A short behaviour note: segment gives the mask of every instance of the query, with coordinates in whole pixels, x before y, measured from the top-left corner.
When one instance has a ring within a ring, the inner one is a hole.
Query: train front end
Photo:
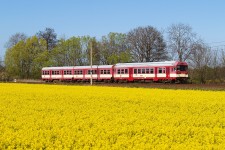
[[[177,62],[175,67],[176,71],[176,82],[183,83],[187,83],[188,79],[188,64],[185,62]]]

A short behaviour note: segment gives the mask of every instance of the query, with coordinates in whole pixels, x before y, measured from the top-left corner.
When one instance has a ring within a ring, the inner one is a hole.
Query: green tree
[[[67,48],[68,50],[67,49],[68,53],[67,51],[68,56],[67,61],[68,59],[68,65],[73,66],[80,64],[81,60],[81,54],[82,54],[80,41],[81,41],[80,37],[72,37],[66,41]]]
[[[79,37],[71,37],[71,38],[67,40],[62,38],[58,41],[58,45],[51,51],[53,66],[68,66],[81,65],[82,63],[82,55],[81,42],[81,38]]]
[[[65,66],[66,64],[66,40],[63,38],[59,40],[57,46],[53,49],[52,50],[50,53],[51,54],[51,58],[50,58],[52,63],[51,66]]]
[[[23,52],[25,47],[25,42],[23,41],[18,42],[14,47],[13,45],[13,47],[6,50],[5,59],[6,72],[7,72],[10,77],[17,78],[23,78],[25,73],[24,74],[24,70],[25,66],[24,68]]]
[[[46,50],[46,43],[44,40],[40,39],[40,40],[35,36],[29,38],[25,41],[21,41],[19,42],[14,46],[13,47],[6,50],[5,60],[6,70],[9,75],[14,78],[23,78],[21,79],[27,78],[25,79],[32,78],[36,78],[40,77],[41,73],[41,69],[45,64],[41,58]]]
[[[127,41],[126,42],[127,37],[126,34],[118,33],[112,33],[112,32],[107,35],[108,36],[103,36],[101,42],[100,41],[101,48],[100,46],[101,59],[101,63],[104,64],[112,64],[126,62],[130,62],[131,60],[130,49],[128,48]]]

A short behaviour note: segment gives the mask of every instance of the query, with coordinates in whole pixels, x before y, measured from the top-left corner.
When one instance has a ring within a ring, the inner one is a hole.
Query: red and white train
[[[113,65],[103,65],[83,66],[79,66],[57,67],[44,67],[42,70],[42,80],[50,82],[55,81],[74,81],[72,82],[81,81],[90,81],[91,77],[95,81],[109,81],[113,82],[126,81],[131,82],[138,81],[142,81],[165,82],[186,82],[188,78],[188,65],[186,62],[172,61],[166,61],[162,62],[156,62],[134,63],[120,63]]]

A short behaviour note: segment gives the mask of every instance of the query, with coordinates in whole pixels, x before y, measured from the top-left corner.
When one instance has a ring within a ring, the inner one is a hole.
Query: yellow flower
[[[107,87],[85,86],[47,85],[18,84],[0,83],[1,94],[0,95],[0,149],[225,149],[225,108],[225,91],[176,90],[148,89],[136,88]]]

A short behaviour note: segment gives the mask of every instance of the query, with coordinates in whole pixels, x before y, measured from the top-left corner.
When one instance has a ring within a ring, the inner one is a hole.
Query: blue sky
[[[68,38],[72,36],[81,36],[88,35],[97,37],[99,39],[104,35],[106,35],[110,32],[115,32],[126,33],[135,28],[141,26],[147,26],[149,25],[155,27],[160,31],[167,28],[169,26],[174,23],[182,23],[190,25],[197,34],[207,43],[211,46],[215,46],[222,45],[225,49],[225,0],[143,0],[81,0],[39,0],[35,1],[29,0],[0,0],[0,57],[4,58],[5,50],[5,44],[11,36],[16,33],[21,32],[31,36],[41,30],[43,30],[47,27],[53,28],[59,37],[64,37]]]

